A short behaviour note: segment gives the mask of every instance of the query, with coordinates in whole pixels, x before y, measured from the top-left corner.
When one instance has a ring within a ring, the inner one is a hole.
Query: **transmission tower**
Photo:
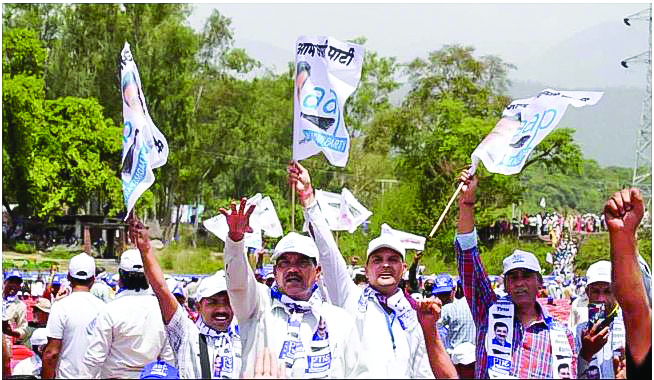
[[[621,62],[622,67],[628,68],[630,63],[643,63],[647,65],[646,92],[642,105],[640,128],[637,137],[637,146],[632,181],[632,186],[640,188],[643,194],[646,207],[646,215],[645,225],[650,226],[652,221],[651,214],[652,169],[651,152],[651,141],[652,137],[651,120],[652,111],[651,104],[652,95],[651,90],[652,73],[651,66],[652,32],[652,28],[651,5],[648,8],[622,19],[627,26],[631,26],[630,21],[644,21],[648,22],[648,50],[638,55],[626,59]]]

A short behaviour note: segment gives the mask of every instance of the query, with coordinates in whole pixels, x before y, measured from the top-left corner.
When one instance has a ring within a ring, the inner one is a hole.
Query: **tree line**
[[[235,46],[231,20],[215,9],[199,33],[188,26],[191,4],[3,4],[3,205],[19,204],[13,212],[45,219],[69,209],[114,216],[124,210],[120,180],[122,120],[119,55],[125,41],[129,42],[140,73],[147,105],[152,119],[168,140],[170,151],[167,165],[155,171],[156,182],[137,203],[136,212],[158,220],[171,237],[171,207],[180,204],[205,204],[207,219],[230,201],[259,192],[271,197],[284,228],[290,231],[291,199],[285,168],[291,156],[293,72],[290,56],[288,70],[276,74]],[[454,190],[459,172],[470,162],[470,154],[501,116],[502,109],[510,102],[508,73],[516,67],[495,56],[476,56],[473,46],[447,45],[405,64],[367,50],[359,86],[346,105],[346,123],[353,141],[347,168],[331,167],[321,155],[305,160],[316,188],[337,192],[346,187],[373,212],[368,234],[378,235],[383,222],[394,228],[426,236]],[[522,174],[513,176],[492,175],[480,167],[481,184],[477,215],[480,224],[492,222],[516,204],[527,210],[545,196],[555,206],[598,211],[605,198],[628,180],[628,173],[615,168],[601,169],[594,161],[585,160],[571,128],[558,128],[534,150]],[[451,262],[456,213],[451,211],[434,240],[429,240],[427,253]],[[360,229],[354,235],[342,234],[340,242],[346,255],[359,254],[369,239]],[[400,105],[391,103],[390,95],[400,87],[399,77],[406,77],[411,89]],[[296,207],[296,229],[303,224],[299,203]],[[350,41],[365,44],[365,37],[353,37]],[[394,185],[382,185],[381,180],[398,180]]]

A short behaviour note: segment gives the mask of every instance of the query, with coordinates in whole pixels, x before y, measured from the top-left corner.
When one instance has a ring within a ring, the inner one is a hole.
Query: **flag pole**
[[[291,194],[291,228],[294,233],[295,230],[295,196],[296,186],[295,181],[292,185]]]
[[[439,218],[436,224],[431,231],[429,235],[430,239],[434,234],[438,228],[448,211],[451,205],[461,190],[463,186],[463,182],[461,182],[453,195],[450,199],[445,209]]]

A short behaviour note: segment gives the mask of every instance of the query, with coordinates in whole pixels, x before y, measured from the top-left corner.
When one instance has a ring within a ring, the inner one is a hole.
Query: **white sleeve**
[[[225,251],[225,265],[227,288],[230,301],[235,316],[238,321],[243,321],[254,318],[259,314],[261,307],[259,300],[256,280],[247,258],[243,239],[238,242],[233,242],[229,236],[226,238]]]
[[[51,310],[46,327],[47,336],[51,338],[58,339],[63,339],[64,331],[66,320],[66,316],[62,309],[60,303],[55,303],[51,306]]]
[[[346,301],[351,294],[356,294],[358,288],[349,275],[347,265],[335,241],[325,218],[322,213],[316,200],[312,204],[305,208],[305,218],[309,223],[309,232],[318,248],[320,257],[320,263],[325,280],[325,284],[330,297],[333,304],[343,308]]]
[[[168,342],[174,352],[178,352],[182,344],[185,340],[190,339],[188,336],[188,329],[187,324],[192,321],[185,315],[183,307],[177,307],[177,309],[169,322],[165,327]]]
[[[96,379],[100,378],[100,373],[107,356],[113,340],[113,323],[110,315],[106,309],[105,311],[99,313],[96,318],[92,323],[89,340],[89,345],[83,359],[83,363],[90,377]]]
[[[435,375],[432,371],[428,356],[424,334],[420,325],[418,325],[413,327],[413,331],[407,330],[406,332],[409,338],[410,347],[416,347],[413,357],[413,362],[411,366],[411,371],[410,378],[434,379]]]

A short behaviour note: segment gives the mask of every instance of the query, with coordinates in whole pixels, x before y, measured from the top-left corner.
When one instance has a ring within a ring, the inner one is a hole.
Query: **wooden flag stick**
[[[295,231],[295,198],[296,186],[295,181],[292,185],[291,193],[291,225],[292,231]]]
[[[461,182],[458,187],[457,189],[449,201],[445,209],[439,218],[436,224],[431,231],[429,235],[430,239],[434,234],[438,228],[448,211],[451,205],[461,190],[463,186],[463,182]]]

